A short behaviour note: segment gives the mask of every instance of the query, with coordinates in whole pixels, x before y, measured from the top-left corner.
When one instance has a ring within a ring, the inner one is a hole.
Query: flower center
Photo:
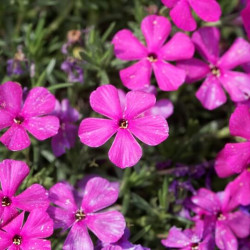
[[[119,127],[123,129],[129,128],[128,127],[128,121],[124,119],[121,119],[119,122]]]
[[[16,245],[21,245],[22,241],[22,239],[19,235],[15,235],[13,238],[13,244]]]
[[[156,62],[157,60],[157,54],[153,53],[149,53],[147,59],[151,62]]]
[[[194,250],[199,250],[199,243],[192,243],[191,245],[191,249]]]
[[[9,197],[6,196],[2,198],[2,204],[1,202],[2,206],[2,207],[6,207],[11,205],[11,201]]]
[[[17,124],[21,124],[24,120],[24,118],[20,116],[16,116],[18,117],[14,118],[14,122]]]
[[[83,220],[86,216],[82,210],[78,210],[75,215],[75,219],[78,221],[79,221]]]
[[[211,65],[210,64],[210,68],[212,75],[213,75],[217,77],[219,77],[221,74],[220,70],[217,66]]]
[[[217,219],[221,221],[226,219],[226,218],[221,212],[217,214]]]

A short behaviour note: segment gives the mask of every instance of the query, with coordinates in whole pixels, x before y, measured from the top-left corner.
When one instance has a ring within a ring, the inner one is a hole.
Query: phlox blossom
[[[113,85],[103,85],[91,93],[90,98],[90,104],[93,110],[111,119],[95,118],[86,118],[81,123],[78,132],[81,142],[91,147],[98,147],[102,145],[116,133],[116,136],[109,151],[109,159],[117,166],[121,168],[131,167],[138,162],[142,155],[142,148],[135,139],[134,136],[146,144],[153,146],[157,145],[164,141],[168,136],[168,125],[166,121],[163,117],[158,115],[144,114],[144,113],[155,105],[156,99],[154,95],[139,91],[131,91],[126,94],[125,103],[122,103],[119,98],[118,90]]]
[[[8,149],[13,151],[22,150],[30,146],[30,140],[26,130],[30,132],[37,140],[44,140],[58,133],[59,126],[59,121],[57,117],[48,114],[52,112],[54,109],[56,99],[48,90],[42,87],[36,87],[30,90],[22,106],[22,98],[23,92],[20,84],[15,82],[6,82],[0,86],[0,130],[10,127],[0,138],[0,140]]]
[[[194,53],[194,46],[189,37],[185,33],[177,32],[171,39],[171,40],[164,44],[171,31],[171,24],[168,19],[162,16],[150,15],[143,19],[141,25],[141,29],[146,41],[146,46],[141,43],[133,34],[130,30],[124,29],[118,32],[114,37],[112,41],[116,57],[122,60],[131,61],[138,60],[140,61],[120,71],[120,77],[124,85],[130,89],[141,89],[150,85],[150,80],[152,72],[153,71],[160,89],[162,90],[169,91],[177,90],[184,82],[186,76],[185,71],[167,62],[168,61],[174,61],[188,59],[192,57]]]
[[[250,17],[249,19],[250,15],[250,0],[247,0],[246,6],[245,9],[242,10],[241,15],[244,27],[247,33],[249,41],[250,39]]]

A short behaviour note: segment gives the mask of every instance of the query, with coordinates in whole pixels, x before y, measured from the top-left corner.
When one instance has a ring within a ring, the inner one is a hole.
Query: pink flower
[[[101,241],[109,243],[115,242],[121,238],[124,232],[125,226],[125,221],[123,215],[116,211],[96,212],[113,204],[117,200],[119,191],[117,183],[111,183],[104,179],[99,177],[94,177],[87,181],[84,191],[83,197],[81,203],[76,197],[73,187],[65,183],[58,183],[50,189],[50,199],[57,207],[50,207],[48,211],[51,216],[54,220],[54,228],[61,228],[65,230],[71,227],[71,229],[64,243],[63,250],[75,249],[80,250],[90,250],[94,249],[92,241],[88,233],[88,227]]]
[[[0,182],[1,186],[0,193],[0,227],[8,223],[10,219],[17,215],[19,209],[27,211],[31,211],[38,208],[45,210],[48,208],[49,204],[48,194],[46,190],[42,186],[38,184],[33,184],[19,195],[15,196],[15,194],[22,182],[29,173],[29,169],[27,165],[23,161],[10,160],[6,159],[0,163]]]
[[[221,10],[220,5],[215,1],[217,0],[162,0],[162,3],[171,9],[170,14],[171,17],[173,21],[177,27],[186,31],[192,31],[196,29],[197,27],[196,22],[192,15],[191,11],[191,7],[197,15],[203,20],[207,22],[214,22],[219,20],[221,15]]]
[[[241,15],[243,22],[244,27],[247,33],[249,40],[250,38],[250,17],[249,19],[250,15],[250,1],[248,0],[247,3],[247,4],[244,10],[242,10]]]
[[[250,110],[248,105],[239,105],[232,114],[230,118],[229,125],[230,133],[235,136],[243,137],[247,140],[246,142],[232,143],[227,143],[223,149],[218,153],[215,163],[215,168],[217,173],[219,177],[224,178],[222,177],[227,177],[236,173],[240,173],[247,168],[250,161]]]
[[[233,102],[239,102],[244,101],[249,98],[250,92],[250,76],[244,73],[231,71],[236,67],[250,61],[250,44],[242,38],[237,38],[236,40],[229,50],[221,57],[219,57],[219,46],[220,34],[218,29],[214,27],[204,27],[193,33],[192,39],[195,44],[198,51],[207,62],[195,58],[179,62],[177,66],[185,70],[187,74],[187,78],[186,81],[190,83],[195,82],[204,78],[206,79],[196,93],[196,96],[207,110],[212,110],[220,106],[225,103],[227,98],[223,90],[223,88],[227,91]]]
[[[53,232],[53,221],[45,211],[36,209],[31,211],[24,225],[23,226],[24,215],[24,211],[19,215],[8,224],[0,230],[0,249],[19,250],[29,250],[33,249],[38,250],[51,250],[51,244],[49,240],[45,240],[44,238],[51,236]]]
[[[52,112],[55,105],[55,97],[46,89],[42,87],[36,87],[31,90],[30,91],[23,105],[22,104],[22,90],[21,85],[15,82],[6,82],[0,86],[0,129],[11,127],[0,137],[0,141],[9,149],[13,151],[22,150],[26,148],[30,145],[30,140],[26,131],[27,130],[36,138],[39,140],[44,140],[58,133],[59,126],[59,122],[58,118],[54,116],[46,115]]]
[[[148,115],[140,116],[143,113],[155,105],[156,100],[154,95],[139,91],[131,91],[126,94],[124,106],[120,101],[117,89],[111,85],[103,85],[90,94],[90,104],[93,110],[111,119],[95,118],[88,118],[83,120],[80,125],[78,132],[81,142],[91,147],[98,147],[102,145],[112,137],[117,132],[116,136],[109,151],[109,159],[117,166],[122,168],[134,166],[138,162],[142,155],[142,148],[135,139],[133,135],[145,143],[152,146],[157,145],[164,141],[168,136],[168,125],[165,119],[161,116]]]
[[[144,18],[141,24],[141,29],[147,43],[147,47],[142,44],[132,33],[130,30],[125,29],[118,32],[114,37],[112,41],[116,57],[122,60],[138,60],[140,61],[127,68],[120,71],[120,76],[124,85],[130,89],[141,89],[149,85],[151,76],[153,69],[158,85],[161,90],[170,91],[177,90],[179,86],[183,84],[186,76],[185,71],[165,61],[173,61],[187,59],[191,58],[194,53],[194,47],[189,37],[185,34],[180,32],[176,33],[168,43],[164,44],[165,41],[169,35],[171,30],[171,23],[164,17],[155,15],[151,15]]]
[[[58,157],[62,155],[66,152],[66,149],[70,149],[74,146],[77,135],[77,130],[78,130],[77,126],[72,123],[76,122],[79,118],[79,114],[77,110],[71,107],[68,99],[63,99],[60,105],[59,101],[56,101],[55,109],[53,113],[53,115],[57,116],[59,118],[60,122],[60,127],[57,134],[56,135],[52,137],[52,148],[54,155]]]

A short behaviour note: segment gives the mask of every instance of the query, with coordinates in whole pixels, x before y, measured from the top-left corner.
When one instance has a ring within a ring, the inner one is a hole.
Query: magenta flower
[[[77,110],[71,107],[68,99],[63,99],[65,100],[62,100],[61,104],[57,101],[56,100],[55,110],[53,111],[53,115],[57,116],[59,118],[60,122],[60,127],[57,134],[56,135],[52,137],[52,148],[54,155],[58,157],[62,155],[66,152],[66,149],[69,149],[73,147],[75,143],[77,135],[77,130],[78,130],[77,126],[72,123],[76,122],[79,118],[79,114]]]
[[[44,239],[44,238],[51,236],[53,232],[53,221],[45,211],[36,209],[31,211],[24,225],[23,224],[24,216],[24,212],[23,212],[15,218],[8,224],[0,230],[0,249],[19,250],[29,250],[33,249],[38,250],[51,250],[51,244],[49,240]]]
[[[174,227],[171,228],[168,234],[167,238],[161,241],[163,245],[172,249],[173,248],[180,248],[184,250],[197,250],[199,249],[214,250],[215,248],[214,240],[212,234],[207,234],[205,231],[204,221],[197,221],[194,229],[191,230],[189,229],[182,231],[178,228]]]
[[[61,228],[65,230],[71,227],[71,229],[64,243],[63,250],[75,249],[80,250],[90,250],[94,249],[92,241],[88,233],[88,228],[96,235],[99,240],[109,243],[111,242],[115,242],[121,238],[124,232],[125,226],[125,221],[123,215],[116,211],[96,212],[111,205],[117,200],[119,191],[118,185],[115,183],[111,183],[104,179],[99,177],[93,177],[86,184],[83,196],[82,201],[78,206],[78,200],[75,195],[73,187],[68,184],[62,183],[58,183],[50,189],[50,199],[57,207],[50,207],[48,211],[54,221],[54,228]]]
[[[176,33],[168,43],[164,44],[165,41],[169,35],[171,30],[171,23],[164,17],[155,15],[151,15],[144,18],[141,24],[141,29],[146,41],[147,47],[142,44],[132,33],[130,30],[125,29],[118,32],[114,37],[112,41],[116,57],[122,60],[138,60],[140,61],[127,68],[120,71],[120,76],[124,85],[130,89],[141,89],[150,85],[150,80],[152,71],[153,69],[158,85],[161,90],[170,91],[176,90],[181,85],[184,83],[186,75],[184,70],[180,69],[165,61],[173,61],[187,59],[191,58],[194,53],[194,47],[189,37],[185,34],[180,32]]]
[[[250,1],[248,0],[247,0],[247,4],[244,10],[242,10],[241,15],[244,27],[247,33],[249,40],[250,38],[250,17],[249,19],[250,13]]]
[[[39,140],[44,140],[58,133],[59,126],[59,121],[57,117],[49,115],[46,115],[53,111],[55,104],[55,98],[47,89],[40,87],[33,88],[29,93],[23,105],[22,104],[22,90],[21,85],[15,82],[6,82],[0,86],[0,129],[11,127],[0,137],[0,140],[8,149],[13,151],[26,149],[30,144],[30,140],[26,131],[29,131],[33,136]]]
[[[191,11],[191,7],[197,15],[203,20],[207,22],[214,22],[219,21],[221,14],[221,10],[220,5],[215,1],[217,0],[162,0],[162,3],[171,9],[170,14],[171,17],[174,23],[177,27],[186,31],[194,31],[197,27],[196,22],[192,15]]]
[[[238,174],[248,167],[250,160],[250,111],[248,105],[239,105],[232,114],[230,118],[229,125],[230,133],[235,136],[243,137],[247,140],[246,142],[232,143],[227,143],[223,149],[218,153],[215,163],[215,168],[217,173],[219,177],[224,178],[222,177],[227,177],[236,173]]]
[[[237,38],[236,40],[229,50],[221,57],[219,57],[219,46],[220,34],[218,29],[214,27],[204,27],[193,33],[192,39],[195,44],[198,51],[207,62],[195,58],[179,62],[177,66],[185,70],[187,74],[187,82],[191,83],[206,78],[196,93],[196,96],[206,109],[212,110],[220,106],[226,102],[226,96],[223,90],[223,88],[227,91],[233,102],[239,102],[244,101],[250,97],[250,76],[244,73],[231,71],[236,67],[250,61],[250,44],[242,38]]]
[[[91,147],[98,147],[102,145],[116,133],[116,136],[109,151],[109,159],[117,166],[121,168],[131,167],[139,161],[142,155],[142,148],[135,139],[133,135],[146,144],[153,146],[157,145],[164,141],[168,136],[168,125],[165,119],[161,116],[147,115],[141,116],[141,114],[154,106],[156,100],[154,95],[139,91],[131,91],[127,93],[124,106],[120,101],[117,89],[111,85],[105,85],[97,88],[90,96],[90,104],[93,110],[111,119],[95,118],[88,118],[83,120],[80,125],[78,134],[80,138],[81,142]]]
[[[13,160],[5,160],[0,163],[0,182],[1,186],[0,193],[0,227],[4,226],[7,223],[18,213],[18,209],[27,211],[31,211],[38,208],[44,210],[48,209],[49,203],[48,194],[46,190],[42,186],[38,184],[33,184],[20,194],[16,196],[14,195],[23,181],[29,174],[29,169],[25,162]]]
[[[230,192],[230,189],[226,188],[224,192],[214,193],[207,189],[202,188],[198,190],[197,195],[192,197],[192,201],[200,210],[200,214],[204,214],[203,215],[204,220],[209,220],[209,224],[215,226],[215,240],[216,244],[219,249],[230,250],[238,250],[238,243],[237,238],[247,238],[250,234],[250,215],[240,210],[235,211],[238,205],[237,202],[233,201],[234,197]]]

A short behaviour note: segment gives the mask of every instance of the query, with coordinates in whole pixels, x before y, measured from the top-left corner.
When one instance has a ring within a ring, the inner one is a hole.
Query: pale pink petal
[[[218,221],[216,224],[215,233],[215,238],[216,244],[219,249],[228,250],[237,250],[238,248],[238,242],[236,238],[232,232],[227,225],[222,222]]]
[[[15,116],[14,116],[7,111],[3,109],[2,110],[0,106],[0,130],[10,126],[14,123],[14,120]]]
[[[201,28],[197,31],[193,33],[192,39],[197,49],[200,53],[207,61],[211,63],[216,64],[219,56],[219,48],[220,34],[219,30],[215,27],[204,27],[202,28]]]
[[[216,158],[215,164],[215,168],[218,176],[222,178],[227,177],[236,173],[240,173],[246,168],[248,163],[250,159],[250,143],[248,142],[243,142],[241,143],[227,143],[224,148],[220,151]]]
[[[117,33],[116,34],[112,40],[112,44],[114,45],[114,52],[116,56],[117,57],[122,60],[137,60],[143,58],[147,56],[147,50],[145,46],[136,38],[130,30],[124,29],[122,30],[121,30]]]
[[[169,35],[171,30],[171,25],[170,21],[166,18],[162,16],[153,15],[149,15],[144,18],[141,24],[141,29],[146,41],[148,50],[150,52],[157,52],[157,51],[163,44]]]
[[[111,183],[105,179],[98,177],[94,177],[89,180],[86,185],[84,192],[84,194],[81,207],[85,213],[95,212],[107,207],[113,204],[118,198],[119,193],[119,189]]]
[[[120,212],[114,211],[110,211],[108,212],[92,214],[88,215],[86,219],[86,223],[87,225],[90,229],[98,238],[100,240],[107,243],[114,242],[115,242],[121,238],[124,233],[125,228],[126,224],[123,216]]]
[[[174,23],[177,27],[186,31],[191,31],[195,30],[197,26],[196,23],[196,22],[192,15],[190,7],[187,1],[185,0],[181,0],[177,2],[177,3],[170,12],[170,15]]]
[[[155,95],[151,94],[141,91],[131,91],[126,94],[125,106],[124,111],[124,118],[127,119],[132,119],[143,113],[145,111],[154,106],[156,101]]]
[[[250,110],[248,105],[239,105],[241,106],[237,106],[230,118],[229,125],[230,133],[235,136],[239,136],[248,139],[246,140],[250,140]]]
[[[110,149],[108,154],[111,161],[112,162],[117,166],[121,168],[124,168],[134,166],[140,159],[142,155],[142,150],[139,144],[138,143],[128,130],[124,129],[119,129],[117,134]]]
[[[12,160],[6,159],[0,163],[0,179],[1,187],[4,196],[9,196],[9,197],[13,196],[22,182],[29,173],[29,168],[26,163],[22,161]]]
[[[5,110],[3,111],[8,111],[11,115],[16,116],[19,112],[21,108],[22,98],[22,88],[20,84],[16,82],[5,82],[4,84],[0,85],[0,111]]]
[[[219,20],[221,15],[221,10],[220,5],[215,1],[217,0],[188,0],[191,6],[194,10],[197,15],[203,20],[207,22],[215,22]]]
[[[0,138],[0,142],[1,142],[10,150],[15,151],[22,150],[30,146],[30,140],[27,133],[23,127],[19,125],[15,124],[13,124]]]
[[[120,72],[119,72],[121,80],[124,85],[125,86],[130,89],[141,89],[146,87],[149,86],[152,72],[152,68],[151,64],[148,59],[144,59],[124,69],[120,70]]]
[[[196,96],[205,108],[209,110],[213,110],[213,109],[217,108],[225,103],[227,99],[223,89],[222,88],[217,78],[213,76],[209,77],[208,76],[204,82],[203,82],[201,86],[196,93]]]
[[[166,140],[169,134],[169,129],[168,125],[166,121],[163,116],[157,116],[150,115],[139,118],[130,121],[129,125],[129,129],[133,135],[143,142],[148,145],[153,146],[157,145]]]
[[[41,239],[27,239],[29,240],[24,239],[21,245],[22,248],[20,249],[24,250],[22,249],[29,250],[51,250],[51,244],[49,240]]]
[[[250,17],[249,19],[250,13],[250,5],[249,0],[246,7],[243,11],[242,9],[241,15],[243,22],[244,27],[247,33],[249,40],[250,38]]]
[[[51,113],[54,109],[56,100],[55,98],[46,88],[42,87],[35,87],[29,91],[28,95],[25,101],[21,112],[21,116],[26,117],[24,118],[30,117],[43,115]]]
[[[181,69],[175,66],[163,61],[160,60],[153,64],[153,68],[156,79],[160,89],[164,91],[172,91],[176,90],[184,83],[186,75],[184,70]]]
[[[193,58],[191,59],[185,60],[177,62],[176,66],[181,69],[185,70],[186,74],[186,81],[187,83],[191,83],[196,82],[204,78],[209,74],[210,70],[210,69],[208,64],[200,60],[200,59]]]
[[[22,210],[29,211],[31,211],[35,209],[40,209],[45,210],[48,208],[49,204],[48,194],[47,190],[44,189],[44,187],[38,184],[34,184],[32,185],[20,194],[14,198],[13,199],[13,205],[17,207]]]
[[[9,234],[5,232],[0,230],[0,249],[8,249],[8,248],[12,243],[12,235],[9,235]]]
[[[166,7],[170,8],[174,7],[174,5],[180,0],[161,0],[164,5],[166,5]]]
[[[10,234],[15,235],[15,234],[19,234],[22,229],[23,222],[24,218],[24,212],[21,213],[16,217],[12,220],[6,225],[2,228],[0,229],[2,229]]]
[[[85,118],[81,123],[79,129],[78,134],[82,143],[87,145],[91,147],[98,147],[102,145],[108,141],[117,131],[119,127],[118,125],[118,121],[114,120],[105,119],[97,118]]]
[[[170,100],[166,99],[160,99],[162,100],[157,101],[155,105],[149,110],[145,112],[145,115],[158,115],[162,116],[166,119],[172,115],[174,110],[174,108],[173,104]]]
[[[88,233],[87,228],[83,223],[75,223],[68,234],[63,246],[63,250],[93,250],[94,248],[92,241]]]
[[[109,85],[104,85],[99,87],[94,91],[91,93],[90,98],[90,104],[92,108],[95,112],[99,113],[112,119],[120,119],[122,116],[122,111],[118,93],[118,91],[114,86],[107,84]]]
[[[233,44],[230,48],[220,59],[218,63],[219,66],[224,69],[232,69],[236,67],[245,63],[250,62],[250,45],[247,41],[242,38],[237,38]]]
[[[28,238],[45,238],[51,236],[53,233],[53,221],[46,212],[40,209],[36,209],[31,211],[22,229],[22,236]]]
[[[248,99],[250,95],[250,75],[240,72],[239,72],[228,71],[223,74],[219,78],[223,85],[223,86],[229,94],[232,100],[236,102],[244,101]]]
[[[193,43],[190,38],[186,34],[179,32],[178,32],[171,38],[172,39],[168,42],[160,49],[159,54],[161,58],[165,60],[170,61],[182,60],[191,58],[194,54],[195,49]]]
[[[29,131],[33,136],[39,140],[44,140],[53,136],[57,134],[60,124],[59,119],[55,116],[45,116],[41,117],[31,117],[27,119],[22,123],[23,127]]]
[[[73,194],[73,188],[70,184],[59,182],[50,188],[49,193],[49,198],[51,202],[60,207],[65,209],[66,210],[71,211],[73,212],[77,210],[77,206],[76,206]]]

